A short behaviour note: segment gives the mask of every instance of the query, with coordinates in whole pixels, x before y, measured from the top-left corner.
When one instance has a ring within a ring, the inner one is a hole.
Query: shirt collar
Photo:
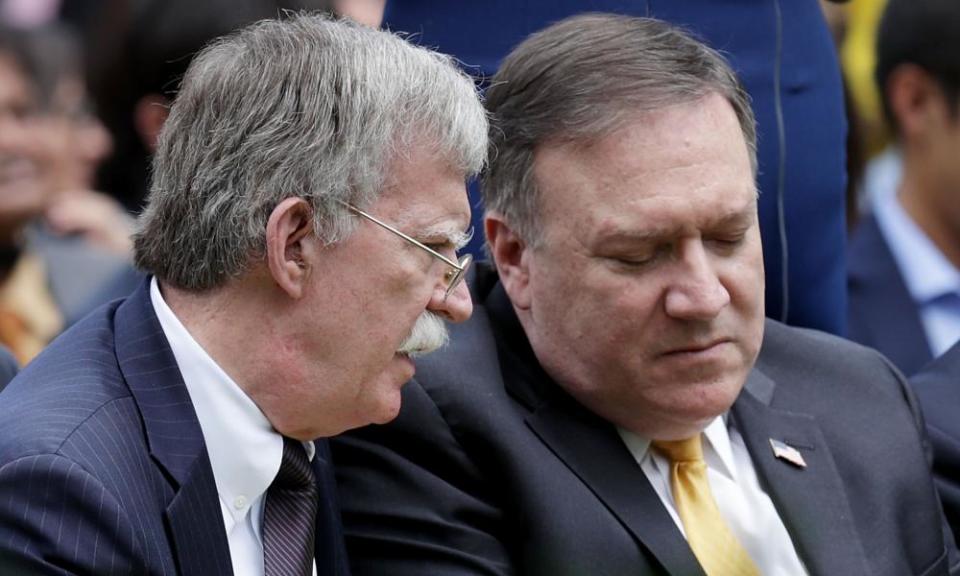
[[[234,525],[242,521],[255,501],[264,494],[279,471],[283,449],[283,438],[272,426],[260,409],[216,363],[190,334],[164,300],[154,276],[150,289],[153,307],[179,367],[199,421],[205,442],[218,492],[231,518],[226,518],[228,534]],[[312,460],[315,448],[312,442],[306,442],[307,456]]]
[[[722,415],[715,418],[703,431],[704,439],[704,458],[708,465],[736,481],[737,479],[733,453],[725,417]],[[624,429],[618,427],[618,432],[637,462],[640,462],[650,454],[651,440]]]
[[[875,210],[876,219],[897,264],[907,288],[913,300],[919,304],[926,304],[946,294],[955,293],[960,295],[960,271],[943,254],[903,208],[894,190],[886,190],[877,199]]]

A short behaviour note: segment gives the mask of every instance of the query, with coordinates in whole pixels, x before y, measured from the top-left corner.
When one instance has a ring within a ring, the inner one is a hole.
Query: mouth
[[[695,343],[674,348],[669,349],[661,354],[664,356],[669,357],[673,356],[696,355],[709,353],[718,349],[724,345],[732,341],[727,338],[723,338],[701,343]]]
[[[403,381],[405,382],[412,378],[416,371],[415,364],[413,358],[410,354],[402,352],[398,352],[394,354],[394,359],[402,364],[404,376]]]

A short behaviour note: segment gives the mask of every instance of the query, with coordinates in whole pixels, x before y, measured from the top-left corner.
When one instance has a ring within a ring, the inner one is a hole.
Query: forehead
[[[699,100],[637,114],[615,133],[584,144],[543,145],[535,152],[534,171],[540,193],[540,209],[544,226],[574,227],[584,234],[621,226],[632,229],[645,228],[702,227],[711,221],[742,212],[755,210],[755,186],[746,143],[732,107],[720,95],[709,95]]]
[[[383,193],[373,206],[377,213],[397,224],[422,228],[431,226],[450,227],[462,231],[470,222],[470,213],[465,184],[465,175],[454,163],[438,155],[430,147],[418,145],[394,158],[390,165]]]

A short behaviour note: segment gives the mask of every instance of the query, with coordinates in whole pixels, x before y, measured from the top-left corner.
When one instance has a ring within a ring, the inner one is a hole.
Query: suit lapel
[[[232,566],[217,491],[199,423],[175,359],[153,309],[150,297],[148,279],[118,308],[115,319],[116,348],[119,366],[140,410],[151,455],[170,482],[175,493],[166,510],[169,535],[181,574],[232,575]]]
[[[316,525],[315,546],[315,560],[318,576],[343,576],[349,574],[342,524],[329,448],[327,439],[315,440],[316,452],[312,463],[319,490],[319,502]]]
[[[204,575],[233,576],[232,564],[217,490],[209,461],[204,451],[202,456],[195,459],[190,471],[166,510],[166,517],[179,570],[184,576],[193,574]]]
[[[811,575],[856,575],[869,573],[864,552],[854,525],[852,514],[845,490],[829,449],[814,418],[808,415],[774,409],[769,405],[773,395],[774,383],[755,368],[733,408],[735,423],[745,442],[761,483],[773,502],[790,535],[799,555]],[[799,450],[807,466],[801,467],[776,457],[770,444],[771,439],[782,441]]]
[[[569,403],[558,401],[548,402],[527,419],[528,424],[538,436],[589,488],[607,508],[656,558],[670,574],[703,575],[702,569],[679,530],[675,529],[674,523],[656,493],[612,426],[578,406],[574,406],[572,399]]]
[[[887,242],[883,235],[875,218],[871,215],[861,223],[851,242],[848,279],[851,304],[851,336],[858,341],[881,350],[907,375],[914,373],[933,358],[920,315]]]
[[[563,392],[540,367],[502,286],[497,282],[488,293],[479,295],[485,307],[475,313],[471,325],[486,311],[490,319],[506,392],[530,411],[525,422],[538,437],[596,496],[608,510],[656,559],[668,573],[689,576],[704,576],[703,571],[681,533],[674,524],[655,491],[612,425],[583,408]],[[474,342],[478,350],[487,349],[483,342]]]

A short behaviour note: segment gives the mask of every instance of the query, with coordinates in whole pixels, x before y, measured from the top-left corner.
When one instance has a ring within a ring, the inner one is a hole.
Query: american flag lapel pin
[[[776,458],[784,460],[800,468],[806,468],[807,465],[801,453],[796,449],[781,441],[770,438],[770,443],[774,454]]]

